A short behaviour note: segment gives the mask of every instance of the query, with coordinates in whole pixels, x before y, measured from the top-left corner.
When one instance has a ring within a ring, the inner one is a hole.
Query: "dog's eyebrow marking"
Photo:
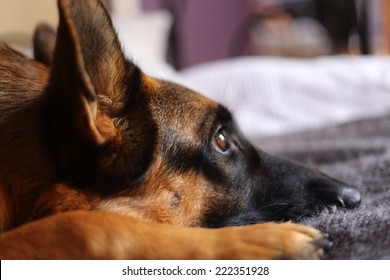
[[[201,117],[199,123],[198,121],[197,132],[199,134],[203,134],[204,132],[209,130],[214,124],[216,118],[217,112],[214,110],[210,111],[209,111]]]
[[[233,118],[231,114],[228,109],[221,105],[219,105],[216,109],[208,111],[207,113],[202,116],[199,122],[198,127],[198,133],[202,133],[203,132],[208,131],[212,128],[216,127],[219,124],[226,125],[232,122]]]
[[[233,118],[232,115],[229,110],[225,107],[221,105],[218,107],[217,116],[217,120],[225,124],[232,122]]]

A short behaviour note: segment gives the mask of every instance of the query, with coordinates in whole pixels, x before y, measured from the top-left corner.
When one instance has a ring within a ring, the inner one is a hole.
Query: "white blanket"
[[[372,56],[368,57],[352,56],[338,56],[313,59],[297,59],[246,57],[227,60],[200,65],[176,73],[170,68],[156,68],[146,67],[146,71],[155,76],[176,81],[186,85],[222,103],[232,110],[243,132],[250,137],[267,136],[322,127],[331,124],[341,123],[362,118],[381,115],[390,111],[390,57],[384,56]]]

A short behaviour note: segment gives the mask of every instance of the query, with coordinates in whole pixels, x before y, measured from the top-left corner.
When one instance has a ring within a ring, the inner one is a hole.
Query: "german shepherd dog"
[[[320,258],[329,243],[318,230],[291,222],[304,215],[314,214],[319,206],[338,205],[349,208],[359,205],[360,195],[356,189],[317,171],[257,150],[239,133],[228,109],[182,86],[149,77],[133,63],[125,58],[108,14],[98,0],[58,0],[60,18],[55,48],[50,67],[26,57],[2,43],[0,51],[0,259],[313,259]]]

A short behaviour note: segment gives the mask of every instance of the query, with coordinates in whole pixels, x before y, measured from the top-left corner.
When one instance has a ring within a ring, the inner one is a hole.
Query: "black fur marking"
[[[126,59],[126,73],[123,78],[121,85],[126,87],[124,95],[126,96],[126,102],[121,111],[121,115],[125,115],[132,110],[132,108],[140,102],[143,103],[143,107],[147,107],[147,102],[141,91],[142,79],[142,72],[139,67],[132,62]],[[111,117],[116,117],[115,115]]]
[[[179,193],[177,192],[175,192],[173,199],[171,203],[171,207],[175,209],[176,208],[180,205],[181,201],[181,197]]]

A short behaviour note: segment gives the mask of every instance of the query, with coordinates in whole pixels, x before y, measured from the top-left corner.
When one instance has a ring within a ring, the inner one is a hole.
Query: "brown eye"
[[[226,138],[224,130],[220,129],[219,129],[215,135],[214,138],[214,144],[217,149],[221,152],[225,152],[228,150],[229,146],[229,144]]]

